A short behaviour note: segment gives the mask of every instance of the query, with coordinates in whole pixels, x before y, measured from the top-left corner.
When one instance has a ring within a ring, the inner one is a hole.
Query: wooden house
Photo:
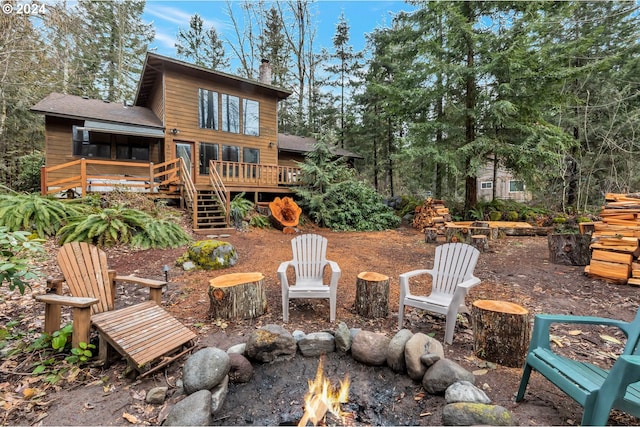
[[[479,171],[477,179],[477,192],[479,200],[490,201],[494,198],[504,200],[513,200],[519,202],[525,202],[530,201],[532,197],[531,192],[527,189],[523,180],[517,178],[508,170],[502,167],[498,166],[494,170],[495,164],[491,158]]]
[[[75,96],[53,93],[32,107],[32,111],[45,115],[46,162],[41,174],[41,193],[46,194],[76,194],[83,197],[87,192],[103,192],[117,188],[148,193],[155,198],[177,198],[192,213],[194,230],[227,226],[229,222],[229,202],[234,195],[243,192],[251,194],[256,202],[268,202],[277,195],[287,195],[300,181],[300,170],[297,163],[309,149],[308,139],[278,134],[278,103],[292,93],[271,85],[269,63],[263,60],[258,81],[241,78],[152,53],[147,53],[134,102],[115,103]],[[359,156],[343,151],[335,154],[355,158]]]

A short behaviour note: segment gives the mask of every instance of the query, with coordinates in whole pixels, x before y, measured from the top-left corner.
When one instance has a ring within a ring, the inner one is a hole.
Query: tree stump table
[[[474,354],[479,358],[509,367],[521,367],[525,360],[530,340],[531,331],[528,310],[516,304],[507,301],[487,300],[478,300],[472,303],[472,317],[474,344]]]
[[[210,303],[210,308],[209,313],[211,318],[216,318],[233,320],[254,318],[264,314],[267,306],[266,292],[264,284],[264,274],[257,272],[249,273],[235,273],[222,275],[210,280],[210,284],[208,292]]]
[[[362,272],[357,276],[355,306],[356,313],[361,316],[368,318],[373,318],[386,317],[388,313],[389,287],[389,277],[385,275],[373,272]]]

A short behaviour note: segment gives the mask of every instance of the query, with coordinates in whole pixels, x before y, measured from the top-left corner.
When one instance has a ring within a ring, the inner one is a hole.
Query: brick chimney
[[[261,59],[261,64],[259,70],[259,82],[270,85],[272,77],[271,76],[271,66],[269,60],[265,59]]]

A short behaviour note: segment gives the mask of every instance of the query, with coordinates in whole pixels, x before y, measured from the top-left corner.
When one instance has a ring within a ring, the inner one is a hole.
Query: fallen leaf
[[[88,403],[84,403],[83,407],[86,409],[93,409],[96,407],[92,404],[87,402]]]
[[[572,330],[568,332],[570,336],[571,335],[574,336],[581,335],[582,333],[582,331],[580,330]]]
[[[139,424],[140,422],[136,416],[125,412],[124,414],[123,412],[123,418],[125,418],[129,423],[134,424]]]
[[[622,343],[617,339],[608,335],[601,334],[600,337],[600,338],[604,340],[612,343],[621,345]]]
[[[471,372],[476,376],[486,375],[488,373],[488,369],[481,369]]]
[[[37,390],[33,388],[24,388],[26,389],[22,390],[23,397],[26,399],[30,399],[31,398],[35,395]]]

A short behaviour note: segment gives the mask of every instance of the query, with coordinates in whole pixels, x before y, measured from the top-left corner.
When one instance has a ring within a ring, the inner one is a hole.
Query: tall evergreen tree
[[[78,6],[84,23],[84,27],[78,42],[81,63],[86,77],[82,83],[82,90],[88,95],[118,102],[131,100],[135,91],[148,45],[154,36],[153,25],[142,23],[142,15],[146,0],[116,0],[110,1],[80,0]]]
[[[178,57],[184,58],[192,62],[197,65],[217,70],[223,69],[229,66],[229,61],[225,54],[223,43],[214,27],[213,26],[208,29],[204,29],[204,23],[201,17],[196,13],[190,19],[189,27],[187,30],[183,29],[178,29],[177,39],[175,46]]]
[[[333,45],[334,51],[329,57],[330,64],[325,67],[325,71],[336,77],[329,81],[329,86],[338,88],[340,92],[339,141],[340,147],[345,148],[345,126],[346,116],[345,109],[347,90],[355,83],[354,78],[360,67],[359,61],[363,59],[362,53],[354,51],[353,47],[349,44],[350,36],[349,32],[350,28],[343,12],[340,16],[333,39]]]

